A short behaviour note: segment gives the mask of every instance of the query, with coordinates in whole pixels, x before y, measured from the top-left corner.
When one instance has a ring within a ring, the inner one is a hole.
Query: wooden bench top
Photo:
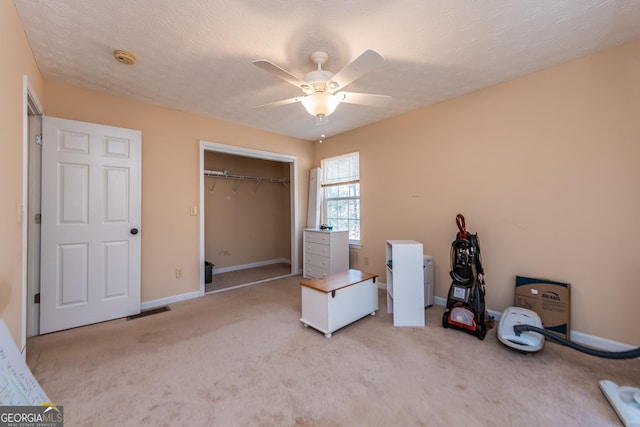
[[[379,275],[364,272],[353,269],[333,274],[323,278],[312,279],[299,284],[322,292],[328,293],[343,288],[377,277]]]

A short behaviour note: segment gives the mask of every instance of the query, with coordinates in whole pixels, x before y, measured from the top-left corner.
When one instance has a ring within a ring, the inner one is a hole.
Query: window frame
[[[349,236],[349,243],[353,246],[360,246],[362,240],[361,205],[361,191],[360,168],[360,161],[359,152],[356,151],[340,155],[329,157],[321,160],[322,176],[322,182],[321,186],[322,194],[322,217],[323,223],[329,224],[328,215],[328,205],[330,201],[347,201],[356,200],[358,205],[358,217],[347,217],[348,224],[352,221],[357,221],[359,239],[355,239]],[[326,181],[326,176],[328,168],[327,163],[341,159],[354,157],[357,159],[357,179],[352,179],[352,177],[343,181],[328,183]],[[327,189],[331,187],[341,186],[357,184],[357,196],[327,197]],[[347,231],[351,232],[348,226]]]

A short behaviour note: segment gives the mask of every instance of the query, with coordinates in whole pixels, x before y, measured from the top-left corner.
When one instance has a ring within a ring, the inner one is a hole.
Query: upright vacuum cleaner
[[[484,271],[482,265],[478,235],[467,232],[463,214],[457,214],[456,223],[459,230],[451,247],[451,268],[450,275],[453,280],[449,290],[448,297],[442,320],[443,327],[459,329],[475,335],[482,341],[485,337],[488,325],[492,320],[485,307],[485,292]]]

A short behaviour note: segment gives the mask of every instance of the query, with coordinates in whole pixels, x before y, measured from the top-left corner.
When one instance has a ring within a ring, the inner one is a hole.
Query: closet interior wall
[[[236,177],[241,176],[274,179],[286,178],[287,182],[276,182],[209,176],[205,173],[204,215],[205,229],[205,259],[214,264],[214,274],[248,268],[253,266],[284,262],[291,263],[291,228],[290,189],[288,180],[291,166],[287,163],[206,151],[204,159],[204,171],[227,171],[229,175]]]

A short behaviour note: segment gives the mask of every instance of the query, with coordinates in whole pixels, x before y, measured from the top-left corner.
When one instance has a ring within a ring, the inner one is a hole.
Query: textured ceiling
[[[44,78],[215,118],[302,139],[313,140],[337,134],[630,41],[640,39],[640,0],[340,0],[14,0]],[[254,109],[257,105],[301,95],[300,89],[251,64],[254,59],[267,59],[301,78],[315,67],[309,60],[309,54],[319,49],[330,53],[325,69],[337,72],[369,47],[385,56],[385,64],[348,85],[346,90],[393,96],[387,108],[341,104],[326,124],[319,127],[299,103],[268,109]],[[138,57],[135,65],[124,65],[114,61],[113,49],[129,50]]]

